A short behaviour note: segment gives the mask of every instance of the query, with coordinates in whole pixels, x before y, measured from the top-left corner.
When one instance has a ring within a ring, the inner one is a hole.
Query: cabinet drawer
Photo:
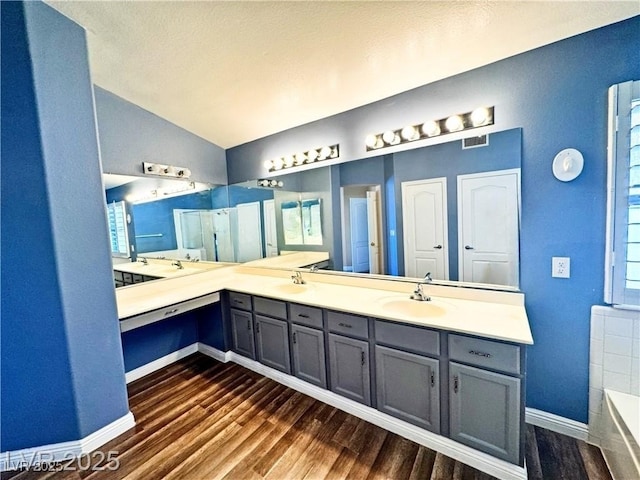
[[[134,284],[138,283],[142,283],[144,280],[144,276],[140,274],[133,274],[132,276],[133,282]]]
[[[120,328],[121,332],[125,332],[131,330],[159,321],[176,316],[194,309],[209,305],[220,301],[220,293],[214,293],[195,298],[176,304],[124,319],[120,321]]]
[[[290,309],[291,321],[300,324],[321,328],[323,327],[322,312],[320,308],[297,304],[291,304]]]
[[[234,292],[229,292],[230,307],[246,310],[251,310],[252,308],[251,295]]]
[[[365,317],[331,311],[329,311],[327,316],[328,320],[328,327],[331,332],[343,333],[349,335],[364,338],[368,338],[368,319]]]
[[[513,345],[505,344],[493,341],[474,338],[457,335],[449,335],[449,355],[451,360],[456,360],[475,365],[502,371],[514,374],[520,374],[520,347]]]
[[[133,284],[133,273],[123,272],[123,282],[126,284]]]
[[[434,355],[439,355],[440,351],[439,344],[439,332],[418,327],[382,321],[375,321],[375,335],[376,343],[380,343],[398,347],[407,350]]]
[[[115,281],[122,282],[124,281],[123,272],[116,270],[114,270],[114,277]]]
[[[146,275],[144,275],[143,278],[143,282],[146,282],[156,280],[162,277],[157,277]]]
[[[282,301],[274,300],[261,297],[254,297],[254,308],[253,306],[255,312],[286,320],[287,316],[286,307],[286,303]]]

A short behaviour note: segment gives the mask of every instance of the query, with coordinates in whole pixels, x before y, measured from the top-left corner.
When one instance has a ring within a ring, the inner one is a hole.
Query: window
[[[121,257],[130,257],[130,251],[128,237],[126,206],[124,201],[119,202],[114,202],[107,205],[107,210],[109,225],[109,230],[112,256]]]
[[[607,259],[605,275],[605,301],[612,304],[629,307],[640,307],[640,81],[630,81],[610,87],[609,95],[608,185],[607,236]]]

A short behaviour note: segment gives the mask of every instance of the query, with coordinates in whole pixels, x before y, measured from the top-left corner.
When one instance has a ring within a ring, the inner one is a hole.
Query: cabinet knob
[[[250,332],[251,328],[251,321],[249,320],[247,320],[247,328]]]
[[[295,344],[297,343],[296,332],[294,332],[293,335],[293,343]]]
[[[454,393],[458,393],[459,386],[459,382],[457,374],[455,377],[454,375]]]
[[[256,333],[260,333],[260,323],[258,322],[256,322]]]
[[[431,381],[431,387],[435,387],[435,376],[433,372],[432,371],[430,379]]]
[[[365,364],[365,353],[363,350],[361,353],[361,363],[363,367]]]

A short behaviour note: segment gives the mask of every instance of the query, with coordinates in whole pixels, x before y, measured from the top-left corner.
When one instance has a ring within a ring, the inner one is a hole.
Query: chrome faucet
[[[309,270],[310,273],[314,273],[318,271],[318,267],[317,264],[315,264],[311,266]]]
[[[138,262],[139,261],[145,265],[148,265],[148,259],[145,257],[139,257],[139,258]]]
[[[423,280],[417,284],[415,289],[413,293],[410,297],[410,299],[418,301],[432,301],[429,295],[424,292],[423,285],[432,283],[432,279],[429,271],[425,276]]]
[[[179,260],[177,260],[171,263],[172,266],[177,266],[178,269],[182,269],[184,268],[181,261]]]
[[[295,271],[295,274],[291,276],[292,279],[294,284],[298,284],[298,285],[306,283],[302,277],[301,272],[299,271]]]

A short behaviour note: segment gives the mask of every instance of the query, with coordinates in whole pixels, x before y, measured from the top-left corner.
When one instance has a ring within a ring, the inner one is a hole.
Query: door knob
[[[432,248],[437,249],[441,249],[443,248],[442,245],[436,245]]]
[[[465,250],[473,250],[474,248],[474,247],[467,245],[463,248],[465,248]]]
[[[372,246],[375,246],[375,243],[373,242],[371,242],[370,245],[370,246],[374,247]]]

